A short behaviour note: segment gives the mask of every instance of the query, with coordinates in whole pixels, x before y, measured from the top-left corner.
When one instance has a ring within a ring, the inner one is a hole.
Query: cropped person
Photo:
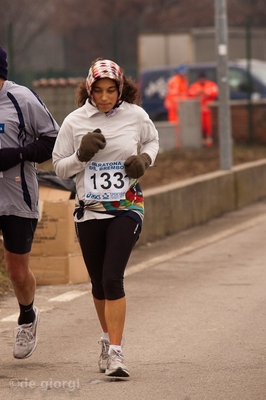
[[[168,112],[168,121],[170,122],[179,123],[178,112],[178,104],[180,100],[186,100],[188,97],[188,88],[189,86],[187,74],[188,72],[188,68],[182,65],[178,69],[177,73],[168,81],[167,88],[167,94],[165,98],[164,105]]]
[[[201,118],[202,136],[206,147],[212,147],[213,143],[212,134],[212,118],[211,111],[209,107],[209,103],[217,99],[218,95],[218,85],[214,82],[210,80],[206,79],[206,75],[204,71],[201,71],[198,76],[198,80],[190,85],[188,92],[190,98],[196,98],[200,100],[201,114]]]
[[[29,258],[34,234],[39,216],[38,203],[38,186],[35,162],[41,163],[51,158],[52,151],[59,127],[39,98],[30,89],[7,80],[8,68],[6,51],[0,45],[0,201],[0,228],[3,238],[5,262],[8,275],[12,283],[15,295],[19,305],[19,313],[17,330],[13,353],[14,357],[20,359],[29,357],[36,348],[37,340],[37,329],[39,318],[39,310],[34,304],[36,284],[35,278],[29,267]]]
[[[138,180],[154,162],[159,148],[157,130],[146,112],[136,104],[139,95],[136,86],[130,78],[126,78],[120,66],[111,60],[97,59],[92,63],[86,82],[82,82],[77,91],[78,109],[68,115],[63,122],[53,152],[53,161],[56,174],[63,179],[76,175],[76,206],[74,214],[76,229],[85,263],[92,283],[92,292],[94,303],[102,331],[100,341],[102,348],[98,368],[108,376],[128,377],[130,374],[125,362],[122,350],[126,308],[126,300],[124,288],[124,272],[132,250],[140,234],[144,213],[144,199]]]
[[[188,68],[182,64],[178,69],[177,74],[172,77],[168,82],[167,87],[167,93],[164,102],[164,106],[168,111],[168,121],[176,125],[176,146],[179,147],[180,145],[180,124],[178,112],[179,108],[179,102],[188,99],[188,91],[189,85],[187,73],[188,73]]]

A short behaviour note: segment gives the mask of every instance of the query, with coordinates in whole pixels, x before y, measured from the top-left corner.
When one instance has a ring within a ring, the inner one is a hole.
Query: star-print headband
[[[102,78],[108,78],[112,79],[116,81],[118,85],[119,99],[121,98],[123,89],[124,77],[122,69],[114,62],[109,60],[103,59],[105,60],[99,60],[94,63],[88,72],[88,76],[86,80],[86,86],[90,100],[92,97],[92,86],[95,81]]]

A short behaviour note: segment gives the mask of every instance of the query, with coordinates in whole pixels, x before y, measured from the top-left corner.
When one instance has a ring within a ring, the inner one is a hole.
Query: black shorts
[[[2,232],[4,244],[5,249],[12,253],[21,254],[25,254],[30,252],[33,240],[35,230],[36,230],[38,220],[36,219],[24,218],[16,216],[7,216],[3,215],[5,216],[0,216],[0,229]]]

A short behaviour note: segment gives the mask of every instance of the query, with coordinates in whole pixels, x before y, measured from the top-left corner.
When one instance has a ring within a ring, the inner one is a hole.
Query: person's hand
[[[126,174],[131,178],[137,179],[141,177],[145,173],[146,169],[150,166],[151,162],[151,159],[149,155],[145,153],[141,153],[143,154],[130,156],[124,163],[125,167]]]
[[[100,129],[97,129],[92,132],[88,132],[88,133],[84,135],[81,141],[80,146],[77,152],[78,159],[83,162],[87,162],[100,150],[104,149],[106,145],[106,140],[102,133]]]

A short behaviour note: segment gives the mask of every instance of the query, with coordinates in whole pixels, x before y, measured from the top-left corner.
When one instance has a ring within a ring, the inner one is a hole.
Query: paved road
[[[96,369],[100,348],[98,344],[99,328],[87,284],[37,287],[36,303],[42,311],[37,351],[28,359],[20,361],[12,359],[12,332],[17,316],[16,301],[11,297],[1,300],[0,325],[1,343],[0,348],[1,360],[0,387],[1,399],[29,399],[145,400],[266,400],[266,371],[265,364],[266,346],[265,331],[266,277],[265,272],[266,202],[261,202],[159,242],[135,249],[127,271],[126,286],[128,305],[128,314],[125,332],[126,338],[125,352],[131,373],[131,379],[122,381],[107,378]]]

